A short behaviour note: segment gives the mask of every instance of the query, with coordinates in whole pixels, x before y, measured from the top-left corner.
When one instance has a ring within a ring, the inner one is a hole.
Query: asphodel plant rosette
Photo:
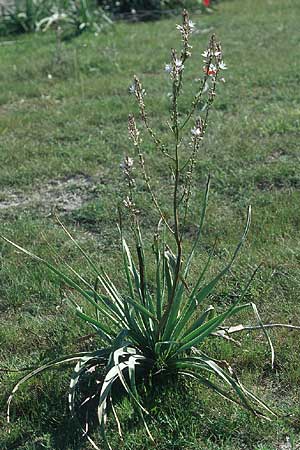
[[[73,416],[83,406],[88,412],[90,405],[96,404],[99,423],[105,445],[111,447],[106,437],[105,428],[108,412],[111,407],[120,435],[123,431],[114,406],[114,385],[121,385],[144,423],[148,435],[152,438],[147,422],[148,411],[144,408],[139,383],[153,382],[162,374],[166,376],[177,374],[191,378],[212,389],[224,398],[245,408],[255,415],[271,418],[274,413],[262,400],[244,386],[226,361],[213,359],[206,352],[208,339],[232,339],[230,335],[247,328],[243,325],[233,326],[232,319],[248,309],[253,312],[257,322],[251,329],[259,328],[264,332],[271,349],[272,365],[274,361],[273,345],[267,333],[267,328],[262,323],[255,304],[245,301],[248,288],[254,276],[254,272],[235,302],[221,310],[216,310],[208,301],[215,288],[230,271],[247,236],[250,227],[251,207],[248,208],[244,230],[235,250],[226,265],[213,278],[208,277],[212,255],[206,261],[196,277],[191,279],[191,266],[202,235],[208,201],[210,182],[208,178],[199,210],[198,233],[189,253],[185,255],[183,249],[184,232],[193,184],[194,167],[207,130],[209,114],[215,98],[221,71],[226,68],[220,43],[212,36],[206,49],[203,53],[204,65],[198,69],[203,73],[203,78],[191,103],[190,110],[184,115],[178,113],[185,68],[191,57],[190,37],[196,27],[184,10],[182,24],[177,26],[182,38],[182,47],[180,51],[172,50],[170,63],[166,64],[165,70],[169,74],[172,87],[171,114],[167,129],[172,133],[174,146],[169,145],[152,129],[146,107],[145,92],[137,76],[129,90],[137,98],[140,114],[140,122],[153,141],[159,157],[170,167],[173,181],[171,202],[172,216],[166,214],[153,188],[147,169],[147,162],[143,152],[141,134],[133,115],[129,115],[128,128],[135,155],[125,157],[121,165],[128,191],[124,201],[124,207],[130,217],[135,241],[134,251],[128,246],[120,214],[120,232],[124,274],[127,288],[120,290],[114,279],[114,274],[110,275],[90,257],[60,222],[65,232],[84,257],[94,274],[95,283],[91,284],[72,268],[65,272],[5,237],[5,241],[30,257],[47,266],[72,292],[70,300],[78,317],[90,325],[98,337],[99,346],[95,350],[71,354],[46,363],[21,378],[15,386],[8,400],[7,418],[9,422],[11,401],[19,386],[41,372],[68,363],[76,363],[70,382],[69,397],[69,407]],[[138,163],[140,172],[158,216],[158,226],[154,235],[152,256],[145,250],[139,220],[139,207],[136,203],[136,186],[133,169],[135,159]],[[96,388],[78,403],[81,379],[89,375],[94,377]],[[94,447],[98,448],[88,432],[88,424],[82,424],[84,433]],[[187,129],[190,142],[187,149],[183,136]],[[149,266],[155,264],[154,275],[149,275]],[[231,318],[230,326],[225,322]]]

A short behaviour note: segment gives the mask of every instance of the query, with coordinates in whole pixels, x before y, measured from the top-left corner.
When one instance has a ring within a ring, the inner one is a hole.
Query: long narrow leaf
[[[199,291],[199,293],[195,295],[198,301],[198,302],[202,302],[212,291],[224,275],[229,271],[233,264],[246,238],[249,230],[251,218],[251,207],[249,206],[248,208],[246,224],[244,230],[243,234],[235,250],[230,262],[229,263],[214,279],[203,288]]]
[[[184,277],[187,277],[190,267],[195,251],[196,248],[199,242],[202,232],[205,217],[207,208],[208,202],[210,183],[210,175],[207,180],[204,197],[202,209],[201,213],[200,218],[199,226],[197,236],[195,240],[191,251],[187,259],[187,260],[184,271]]]
[[[80,360],[82,357],[95,355],[98,352],[79,352],[75,353],[55,359],[35,369],[20,379],[15,385],[7,401],[7,422],[10,423],[10,405],[14,395],[17,391],[21,385],[36,375],[45,371],[52,368],[62,364],[66,364],[73,361]]]
[[[196,313],[199,303],[195,296],[199,286],[207,271],[210,264],[211,259],[213,253],[211,253],[191,293],[182,312],[181,312],[180,316],[174,325],[171,336],[172,339],[178,339],[182,331],[186,326],[190,320],[194,313]]]
[[[65,226],[61,221],[57,215],[55,215],[56,219],[62,228],[63,230],[74,244],[79,250],[84,257],[88,262],[94,271],[97,276],[101,273],[100,272],[96,266],[93,261],[89,256],[82,248],[74,238]]]
[[[69,391],[68,400],[70,412],[74,416],[75,393],[78,382],[82,373],[87,370],[87,366],[91,364],[92,361],[97,361],[97,364],[100,364],[101,359],[103,359],[103,364],[104,364],[109,352],[106,348],[102,351],[98,352],[97,356],[93,355],[89,355],[81,357],[74,369],[71,379],[69,387]]]
[[[197,345],[201,342],[212,333],[228,318],[244,309],[249,307],[249,304],[239,305],[235,304],[223,313],[205,323],[195,330],[190,333],[182,339],[185,344],[180,347],[174,354],[175,355],[180,353],[191,348],[192,347]]]
[[[112,330],[102,323],[95,319],[89,316],[84,313],[79,309],[76,310],[76,315],[82,319],[83,320],[95,326],[97,330],[101,332],[102,337],[104,337],[110,344],[115,334]]]
[[[61,279],[70,287],[74,289],[79,293],[92,305],[96,308],[106,317],[116,324],[118,323],[114,315],[113,315],[104,308],[103,308],[97,303],[94,300],[90,295],[75,282],[69,277],[47,261],[41,258],[1,235],[0,236],[1,238],[25,254],[26,254],[36,261],[40,262],[50,269],[54,273]]]
[[[274,349],[273,344],[265,327],[261,319],[256,305],[252,301],[251,305],[255,315],[258,322],[261,327],[264,334],[265,335],[270,347],[271,353],[271,364],[272,370],[274,367],[275,353]]]

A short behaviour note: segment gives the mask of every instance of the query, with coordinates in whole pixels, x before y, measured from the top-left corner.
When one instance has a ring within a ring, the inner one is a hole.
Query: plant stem
[[[179,145],[180,141],[178,118],[178,98],[180,85],[180,81],[174,79],[173,81],[172,122],[172,129],[175,141],[175,148],[174,152],[175,156],[174,182],[173,201],[174,234],[174,238],[176,243],[177,249],[176,263],[174,273],[172,291],[166,309],[163,314],[159,328],[162,330],[166,323],[171,308],[174,301],[179,279],[182,260],[182,240],[180,234],[179,204],[178,201],[178,192],[180,177]]]

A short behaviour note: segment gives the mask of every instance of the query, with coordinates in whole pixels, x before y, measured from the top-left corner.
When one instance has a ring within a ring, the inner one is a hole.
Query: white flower
[[[205,83],[204,87],[203,88],[203,92],[202,90],[203,93],[207,92],[209,88],[209,84],[208,79]]]
[[[130,94],[135,94],[136,91],[136,87],[134,82],[131,86],[130,84],[129,91]]]
[[[192,129],[191,130],[192,135],[196,136],[197,137],[201,136],[201,132],[200,128],[196,127],[195,127]]]
[[[204,51],[201,55],[202,56],[205,58],[208,58],[210,55],[210,50],[208,49]]]
[[[189,20],[188,24],[190,29],[191,34],[194,30],[195,32],[195,23],[193,21]]]
[[[227,68],[226,64],[222,61],[221,61],[219,65],[219,68],[222,70],[226,70]]]
[[[172,72],[172,65],[170,64],[165,64],[165,70],[164,68],[165,72],[170,73]]]
[[[123,203],[126,208],[130,209],[134,207],[135,205],[133,201],[127,196],[126,199],[123,200]]]
[[[52,74],[48,73],[47,77],[50,81],[53,77],[52,76]]]
[[[120,168],[123,170],[127,170],[131,168],[132,168],[134,162],[132,158],[127,156],[128,157],[125,157],[123,161],[120,164]]]
[[[175,66],[178,71],[179,72],[183,70],[184,68],[183,62],[180,59],[176,58],[175,61]]]
[[[176,29],[180,31],[182,33],[184,30],[182,26],[180,25],[176,25]]]
[[[132,158],[131,157],[127,157],[127,165],[128,167],[132,167],[133,166],[133,162],[134,162]]]

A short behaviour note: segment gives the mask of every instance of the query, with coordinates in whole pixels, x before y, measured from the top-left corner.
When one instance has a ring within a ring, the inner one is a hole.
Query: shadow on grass
[[[266,423],[252,417],[248,412],[227,403],[211,391],[201,387],[196,383],[173,376],[166,379],[162,376],[155,379],[155,384],[147,387],[140,386],[140,393],[143,404],[150,413],[146,421],[154,437],[156,450],[189,450],[193,448],[204,449],[249,448],[264,441],[271,429],[282,429],[280,422]],[[82,435],[82,431],[77,420],[71,418],[67,405],[68,375],[56,372],[34,381],[18,394],[13,406],[12,434],[0,435],[0,450],[13,450],[17,449],[28,450],[81,450],[90,448],[88,442]],[[112,412],[108,412],[107,435],[113,449],[122,448],[122,450],[144,449],[151,445],[142,421],[139,415],[132,407],[121,385],[116,385],[112,394],[116,401],[115,408],[124,432],[124,440],[120,441]],[[80,412],[78,418],[83,427],[87,411],[89,411],[89,433],[102,450],[103,445],[97,432],[99,428],[97,421],[97,406],[99,398],[97,396],[88,403],[88,409],[78,408],[83,399],[95,392],[95,386],[90,388],[89,382],[84,380],[76,399],[77,410]],[[4,404],[0,408],[4,411]]]

